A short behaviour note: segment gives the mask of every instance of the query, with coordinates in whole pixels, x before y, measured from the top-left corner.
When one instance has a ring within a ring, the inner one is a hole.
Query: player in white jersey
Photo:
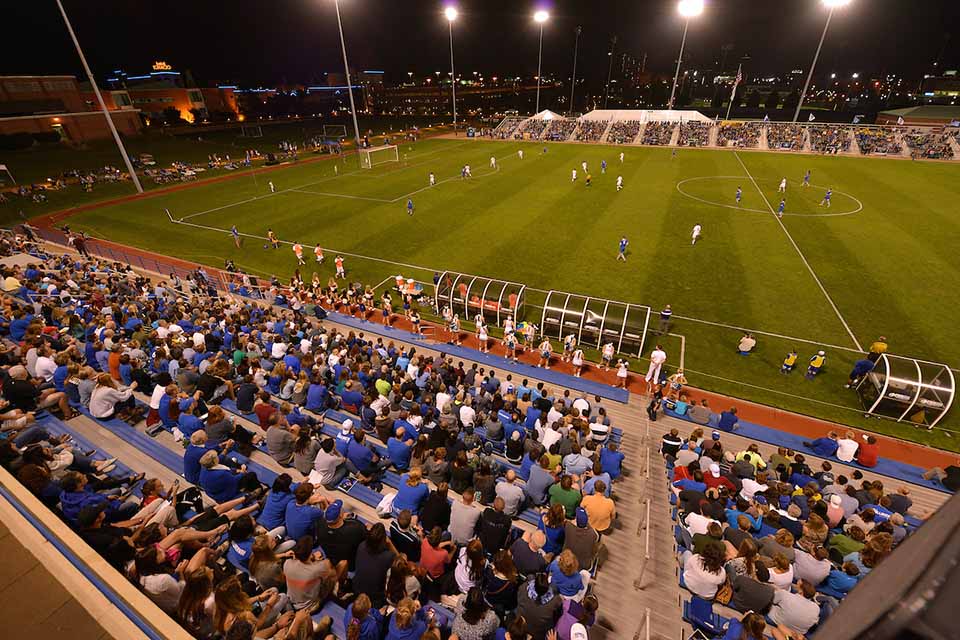
[[[429,186],[435,186],[436,181],[435,180],[435,175],[432,171],[430,174],[429,172]]]
[[[622,164],[624,161],[624,152],[620,152],[619,157],[619,162]]]
[[[470,165],[468,164],[469,165],[465,165],[464,169],[465,175],[468,178],[472,178],[472,174]]]
[[[272,181],[268,181],[268,183],[269,189],[271,193],[275,193],[276,191],[274,183]]]
[[[778,192],[785,193],[787,188],[787,179],[785,176],[781,181],[779,185]]]
[[[524,154],[522,149],[518,150],[518,156],[520,160],[524,160],[523,159]]]
[[[619,193],[623,188],[623,180],[622,176],[618,176],[616,180],[616,189]]]
[[[702,229],[700,224],[695,224],[692,230],[692,245],[696,245],[695,244],[701,234]]]
[[[571,181],[574,182],[576,181],[577,177],[577,170],[575,169],[573,169],[571,175]]]
[[[587,172],[587,162],[585,161],[584,160],[581,164],[582,171],[586,174]]]
[[[496,168],[497,164],[496,163],[496,158],[493,156],[491,156],[490,159],[490,167],[492,168]]]

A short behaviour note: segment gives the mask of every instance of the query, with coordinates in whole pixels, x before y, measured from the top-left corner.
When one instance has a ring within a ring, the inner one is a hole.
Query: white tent
[[[544,110],[528,119],[533,120],[543,120],[547,121],[557,119],[566,119],[562,116],[549,110]]]
[[[689,110],[594,110],[582,116],[582,120],[605,121],[619,121],[638,120],[642,122],[653,121],[670,121],[675,122],[679,121],[686,122],[696,121],[712,123],[713,120],[697,111]]]

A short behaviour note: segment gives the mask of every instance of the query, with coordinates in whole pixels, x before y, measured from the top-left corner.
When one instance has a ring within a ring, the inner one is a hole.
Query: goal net
[[[260,125],[241,125],[241,137],[252,138],[259,138],[263,137],[262,129]]]
[[[363,168],[372,168],[375,166],[392,162],[399,162],[399,154],[397,145],[387,145],[383,146],[360,149],[361,164]]]
[[[347,134],[345,125],[323,125],[323,137],[329,139],[339,139],[346,138]]]

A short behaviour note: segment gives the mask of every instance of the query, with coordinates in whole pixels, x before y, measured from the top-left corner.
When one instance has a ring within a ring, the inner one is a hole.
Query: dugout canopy
[[[608,342],[613,342],[617,352],[639,356],[642,352],[644,341],[650,318],[650,307],[552,290],[547,295],[541,318],[541,331],[543,335],[559,340],[571,333],[576,334],[578,345],[599,348]]]
[[[435,308],[438,315],[445,306],[449,306],[453,313],[460,314],[462,319],[470,321],[481,312],[486,322],[500,327],[509,314],[515,321],[522,319],[525,285],[513,282],[453,272],[443,272],[436,285]]]
[[[881,355],[873,370],[865,376],[857,387],[864,409],[871,414],[931,427],[936,425],[950,409],[955,395],[955,378],[949,366],[886,353]]]

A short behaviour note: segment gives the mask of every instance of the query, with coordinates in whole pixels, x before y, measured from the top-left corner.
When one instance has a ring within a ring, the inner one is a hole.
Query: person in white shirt
[[[286,343],[279,339],[272,344],[271,353],[271,357],[274,359],[281,359],[286,355],[288,346]]]
[[[580,395],[581,396],[574,400],[572,406],[580,411],[581,415],[588,416],[590,413],[591,407],[589,402],[586,397],[586,393]]]
[[[37,357],[35,364],[35,376],[42,379],[46,382],[52,382],[54,374],[58,366],[51,355],[49,347],[43,346]]]
[[[583,171],[585,175],[587,172],[587,162],[585,161],[584,160],[581,164],[582,171]]]
[[[695,224],[692,231],[692,245],[694,245],[698,239],[701,233],[702,228],[700,224]]]
[[[698,534],[707,534],[708,526],[713,523],[721,524],[713,519],[698,513],[692,512],[686,515],[684,520],[688,533],[692,536]]]
[[[496,158],[493,156],[491,156],[490,159],[490,167],[492,168],[496,168]]]
[[[837,450],[836,455],[839,460],[845,462],[852,462],[859,447],[859,443],[856,441],[854,432],[847,432],[844,437],[837,440],[838,449]]]
[[[551,446],[562,438],[562,434],[551,426],[548,426],[544,428],[538,425],[537,432],[538,430],[538,438],[543,447],[547,450],[549,450]]]
[[[574,377],[580,377],[584,363],[584,354],[582,350],[578,348],[573,353],[571,360],[575,370],[574,373]]]
[[[623,186],[623,178],[622,176],[618,176],[616,180],[616,189],[618,192],[622,190]]]
[[[661,369],[667,358],[665,351],[663,351],[662,346],[658,344],[653,351],[650,358],[651,360],[647,373],[644,379],[648,384],[652,381],[658,381],[660,378]]]
[[[523,160],[523,150],[521,149],[522,150],[518,150],[518,156],[520,160]]]
[[[472,407],[471,396],[468,395],[465,399],[463,404],[460,409],[459,415],[461,423],[464,427],[473,426],[475,422],[476,412]]]
[[[555,403],[548,412],[547,417],[547,424],[551,425],[555,422],[559,421],[563,419],[563,415],[559,409],[558,410],[558,405],[561,406],[563,405],[559,403]]]
[[[577,170],[575,169],[573,169],[571,175],[572,177],[571,181],[574,182],[576,181],[577,177]]]
[[[787,186],[787,179],[785,176],[781,181],[779,185],[778,192],[785,193]]]
[[[622,164],[624,161],[624,152],[620,152],[619,157],[619,162]]]
[[[748,501],[752,501],[756,493],[762,493],[768,489],[768,485],[760,483],[753,479],[749,478],[744,478],[741,480],[742,484],[740,495]]]

